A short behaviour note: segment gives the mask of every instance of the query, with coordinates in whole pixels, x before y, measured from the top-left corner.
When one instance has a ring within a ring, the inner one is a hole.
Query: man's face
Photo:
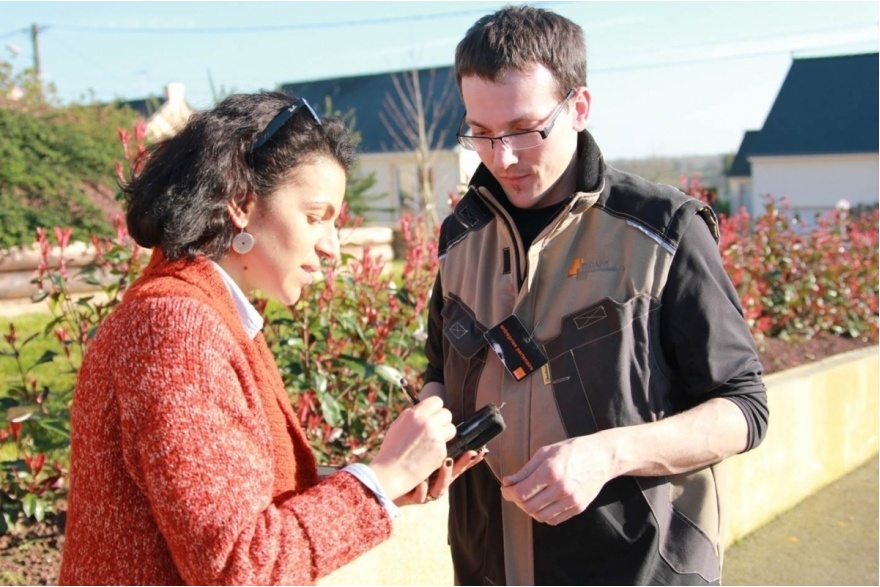
[[[575,88],[575,94],[562,108],[548,137],[536,147],[513,151],[496,141],[493,150],[478,153],[483,163],[500,183],[511,203],[520,208],[544,207],[559,202],[572,193],[575,187],[574,170],[569,169],[577,148],[577,133],[585,129],[590,97],[586,88]],[[512,70],[504,74],[498,82],[491,82],[476,76],[468,76],[461,79],[461,91],[466,111],[467,132],[479,136],[494,137],[523,131],[543,129],[560,102],[556,83],[550,71],[542,65],[537,65],[527,72]]]

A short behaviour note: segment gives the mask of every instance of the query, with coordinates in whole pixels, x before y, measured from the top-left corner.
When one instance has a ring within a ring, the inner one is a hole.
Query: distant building
[[[184,84],[175,82],[166,85],[164,97],[151,97],[121,102],[121,105],[127,106],[135,110],[146,122],[146,140],[151,143],[168,137],[174,134],[184,126],[194,111],[186,101]]]
[[[401,129],[394,122],[387,102],[401,103],[394,81],[396,76],[400,88],[404,87],[405,77],[412,73],[404,71],[282,84],[281,90],[288,94],[306,98],[320,115],[324,113],[325,99],[330,98],[333,110],[344,114],[353,109],[356,120],[355,129],[362,137],[359,160],[362,173],[375,173],[376,184],[371,191],[376,195],[384,194],[384,198],[373,203],[379,211],[372,217],[380,222],[395,223],[402,211],[422,210],[422,196],[419,192],[418,169],[413,149],[400,144]],[[448,195],[466,184],[479,162],[477,155],[458,146],[455,132],[465,112],[455,84],[453,70],[449,66],[416,70],[426,108],[425,123],[436,128],[431,178],[438,214],[441,219],[449,213]],[[445,89],[448,99],[441,101]]]
[[[763,210],[762,196],[770,195],[778,200],[787,196],[792,211],[807,220],[833,209],[844,199],[852,206],[862,205],[876,206],[880,197],[878,140],[878,53],[856,55],[795,59],[761,130],[746,132],[737,154],[727,173],[732,213],[743,206],[753,215]]]

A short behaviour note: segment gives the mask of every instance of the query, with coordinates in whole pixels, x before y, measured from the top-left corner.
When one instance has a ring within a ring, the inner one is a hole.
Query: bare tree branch
[[[424,212],[429,223],[436,224],[439,220],[432,182],[434,155],[443,145],[449,131],[448,115],[454,105],[455,89],[450,77],[437,93],[437,69],[428,70],[427,89],[423,91],[421,73],[414,68],[408,72],[391,74],[394,96],[388,91],[383,101],[383,111],[379,113],[379,118],[391,137],[395,147],[403,151],[411,151],[415,157],[419,191],[423,198]]]

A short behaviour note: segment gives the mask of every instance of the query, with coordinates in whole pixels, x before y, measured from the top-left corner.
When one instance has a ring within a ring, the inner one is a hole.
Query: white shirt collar
[[[264,320],[232,278],[225,271],[222,267],[211,259],[211,264],[215,267],[233,299],[235,306],[243,327],[248,336],[253,340],[261,330],[264,324]]]

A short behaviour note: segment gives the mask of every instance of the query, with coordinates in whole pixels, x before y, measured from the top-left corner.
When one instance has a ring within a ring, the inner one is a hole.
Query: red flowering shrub
[[[21,352],[38,334],[22,338],[11,323],[3,336],[4,348],[0,349],[0,354],[15,361],[20,378],[8,386],[0,402],[3,408],[0,432],[0,534],[5,533],[21,519],[32,518],[40,523],[46,512],[52,511],[58,492],[63,488],[63,454],[69,441],[68,414],[65,407],[50,408],[47,401],[50,390],[40,387],[32,372],[36,366],[53,361],[55,352],[47,351],[35,361],[25,364]]]
[[[78,371],[82,357],[98,326],[121,300],[122,293],[140,271],[144,260],[136,244],[129,240],[123,222],[116,218],[117,235],[116,239],[91,237],[96,257],[87,265],[76,269],[70,266],[67,250],[70,243],[71,229],[54,228],[54,242],[43,228],[37,230],[37,246],[41,256],[33,282],[36,287],[33,301],[46,301],[52,314],[43,334],[58,345],[59,351],[47,350],[35,361],[26,364],[23,351],[39,334],[21,337],[12,322],[4,337],[0,355],[11,359],[16,365],[19,376],[14,383],[8,384],[0,400],[0,506],[0,535],[21,519],[41,521],[46,513],[53,511],[56,497],[63,493],[70,436],[68,407],[73,395],[72,387],[58,385],[51,387],[41,384],[33,369],[62,357],[63,364],[57,366],[74,374]],[[74,296],[71,286],[77,282],[87,283],[99,291],[101,295]]]
[[[877,342],[878,338],[878,293],[880,282],[878,270],[878,209],[856,214],[842,207],[816,219],[813,227],[795,219],[788,209],[786,200],[782,200],[780,207],[772,197],[766,197],[764,215],[752,219],[744,210],[733,216],[719,215],[721,237],[719,245],[724,265],[738,293],[753,335],[758,343],[765,337],[793,340],[809,339],[822,332]],[[705,200],[705,192],[698,183],[691,182],[686,188],[690,194]]]
[[[406,404],[406,398],[398,383],[403,376],[419,388],[419,370],[424,365],[423,346],[425,335],[426,306],[437,265],[436,234],[428,234],[424,219],[405,216],[400,222],[406,253],[401,279],[394,281],[388,267],[365,247],[359,260],[347,256],[338,265],[325,269],[325,278],[303,292],[303,297],[290,311],[268,312],[266,336],[280,367],[295,409],[316,453],[324,464],[340,465],[370,456],[380,445],[386,428]],[[340,221],[342,232],[357,224],[344,215]]]

